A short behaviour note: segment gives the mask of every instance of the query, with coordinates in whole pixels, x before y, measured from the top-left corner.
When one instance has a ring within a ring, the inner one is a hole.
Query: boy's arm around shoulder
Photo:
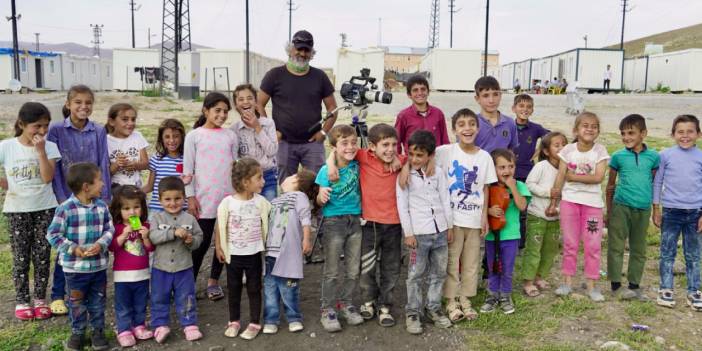
[[[149,234],[150,240],[153,245],[159,245],[171,241],[175,240],[175,230],[176,228],[172,225],[168,224],[163,213],[159,212],[152,212],[149,217],[149,221],[151,225],[150,233]]]

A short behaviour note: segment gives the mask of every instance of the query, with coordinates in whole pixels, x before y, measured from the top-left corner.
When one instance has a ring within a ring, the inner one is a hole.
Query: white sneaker
[[[278,331],[278,326],[274,324],[264,324],[262,332],[264,333],[262,334],[276,334]]]
[[[288,328],[290,332],[294,332],[293,333],[302,331],[304,328],[303,324],[300,322],[296,322],[298,321],[289,323],[289,327]]]

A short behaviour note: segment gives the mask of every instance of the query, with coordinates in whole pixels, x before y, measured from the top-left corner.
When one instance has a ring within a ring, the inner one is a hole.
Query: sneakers
[[[332,309],[326,309],[322,310],[321,317],[320,321],[325,331],[330,332],[339,332],[342,328],[337,318],[336,312]]]
[[[656,300],[657,305],[670,308],[674,308],[676,303],[674,297],[673,291],[670,289],[661,289],[658,296],[657,301]]]
[[[26,321],[31,320],[33,320],[35,316],[34,314],[34,310],[30,306],[25,304],[20,304],[22,305],[17,305],[15,309],[15,317],[20,320]]]
[[[362,324],[364,321],[363,317],[359,313],[356,307],[352,305],[345,305],[340,308],[339,312],[340,316],[346,320],[347,324],[354,326]]]
[[[691,293],[687,294],[687,305],[691,307],[694,311],[702,312],[702,294],[699,290],[694,293]]]
[[[572,293],[572,289],[569,285],[563,284],[561,284],[554,292],[557,296],[561,296],[564,297],[570,295],[571,291]]]
[[[588,294],[588,295],[593,302],[601,302],[605,301],[605,299],[599,288],[595,287],[589,291]]]
[[[428,319],[432,321],[434,325],[440,328],[449,328],[453,325],[450,320],[444,313],[441,309],[434,311],[426,310],[425,313]]]
[[[505,293],[500,295],[499,301],[501,308],[501,309],[504,314],[511,314],[515,312],[515,310],[513,302],[510,293]]]
[[[264,324],[262,332],[264,333],[262,334],[276,334],[278,331],[278,326],[274,324]]]
[[[374,310],[374,306],[373,302],[367,302],[360,306],[360,314],[364,320],[369,320],[373,318],[375,314]]]
[[[386,327],[390,327],[394,326],[395,322],[394,318],[393,317],[390,313],[390,309],[388,307],[384,306],[379,309],[378,314],[378,322],[380,326]]]
[[[261,325],[259,324],[249,323],[247,327],[240,335],[241,338],[247,340],[252,340],[258,335],[261,330]]]
[[[225,336],[231,338],[237,337],[241,328],[240,322],[238,321],[232,321],[228,322],[227,327],[224,333]]]
[[[71,334],[71,335],[64,345],[65,349],[65,350],[74,351],[81,351],[83,348],[83,335],[77,334]]]
[[[408,315],[406,319],[406,328],[407,332],[414,335],[423,333],[423,328],[420,321],[418,316],[414,314],[410,315]]]
[[[487,297],[484,304],[481,306],[480,311],[482,313],[488,313],[492,312],[496,310],[499,304],[499,302],[498,297],[496,293],[490,293]]]
[[[294,333],[302,331],[304,328],[303,324],[301,322],[297,321],[289,323],[289,324],[288,328],[290,332]]]
[[[466,296],[460,296],[458,300],[463,314],[467,320],[474,320],[478,317],[478,313],[472,307],[472,305],[470,299]]]
[[[102,330],[94,330],[91,339],[92,349],[96,351],[105,350],[109,349],[109,344]]]

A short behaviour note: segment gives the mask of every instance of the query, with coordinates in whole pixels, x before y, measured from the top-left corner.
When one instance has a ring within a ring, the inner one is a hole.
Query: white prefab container
[[[453,49],[431,49],[422,59],[420,66],[420,71],[426,72],[431,89],[438,90],[470,91],[474,90],[474,84],[478,78],[482,77],[481,68],[481,50]]]
[[[246,57],[245,50],[233,49],[198,49],[199,57],[200,74],[199,87],[201,91],[232,91],[237,85],[246,83]],[[264,75],[272,68],[284,64],[281,60],[269,58],[254,52],[250,52],[249,58],[250,70],[249,82],[254,86],[258,87]]]
[[[19,77],[23,87],[31,89],[38,89],[61,90],[61,54],[53,52],[38,52],[26,50],[19,50],[20,72]],[[9,82],[14,76],[12,49],[2,48],[0,51],[0,69],[3,73],[0,73],[0,89],[6,89]]]
[[[112,73],[113,85],[113,89],[127,91],[139,91],[145,88],[143,79],[144,75],[139,70],[134,69],[145,68],[149,69],[160,67],[160,54],[159,49],[121,48],[115,48],[113,51],[113,68]]]
[[[656,89],[658,84],[669,87],[671,91],[702,91],[702,49],[689,49],[680,51],[666,53],[649,56],[647,87],[649,90]]]
[[[533,85],[536,80],[542,83],[546,81],[551,81],[555,76],[553,73],[553,69],[552,65],[553,57],[546,57],[544,58],[534,59],[532,63],[532,69],[531,80]]]
[[[523,61],[514,63],[514,78],[519,79],[522,89],[532,89],[533,83],[531,77],[532,71],[533,59],[528,59]],[[506,87],[500,87],[504,89]]]
[[[501,88],[505,90],[513,89],[515,82],[514,71],[515,67],[515,63],[509,63],[501,66],[500,71],[500,76],[499,80]],[[519,80],[520,86],[524,86],[522,81]]]
[[[383,80],[385,68],[385,50],[378,48],[369,48],[356,50],[347,48],[339,48],[337,52],[337,60],[334,72],[335,76],[335,89],[339,90],[343,82],[347,81],[353,76],[359,76],[362,68],[370,68],[370,76],[375,77],[379,89],[383,89]]]
[[[63,54],[61,57],[61,67],[62,81],[61,90],[68,90],[72,85],[85,84],[93,90],[108,90],[112,89],[112,61],[96,57],[79,56],[77,55]]]
[[[649,59],[648,56],[626,59],[624,60],[624,68],[623,89],[630,91],[646,91]]]

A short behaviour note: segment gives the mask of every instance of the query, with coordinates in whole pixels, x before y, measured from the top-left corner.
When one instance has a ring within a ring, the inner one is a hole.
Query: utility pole
[[[292,12],[298,9],[299,7],[297,6],[293,8],[294,3],[292,0],[288,0],[287,5],[288,5],[289,19],[289,41],[287,42],[291,42],[292,40]]]
[[[341,41],[341,47],[344,48],[348,47],[347,40],[347,34],[345,33],[340,33]]]
[[[378,18],[378,41],[377,45],[379,48],[382,44],[382,18]]]
[[[139,10],[142,6],[140,5],[135,4],[134,0],[130,0],[131,18],[132,41],[132,48],[135,48],[135,23],[134,12]]]
[[[20,71],[19,56],[18,43],[17,24],[17,20],[21,18],[21,14],[16,14],[15,0],[11,0],[11,10],[12,14],[10,17],[6,17],[7,21],[12,21],[13,50],[14,79],[20,81]]]
[[[588,47],[587,43],[588,37],[586,34],[583,38],[585,46],[586,49]]]
[[[91,27],[93,32],[93,35],[94,39],[90,42],[94,44],[94,48],[93,55],[99,57],[100,55],[100,44],[103,43],[100,38],[101,38],[102,34],[102,28],[105,26],[101,24],[90,24]]]
[[[155,34],[151,34],[150,29],[150,27],[148,27],[147,32],[147,36],[148,48],[151,48],[151,38],[158,36]]]
[[[37,52],[40,51],[40,43],[39,39],[40,33],[34,33],[35,37],[36,37],[35,42],[35,49]]]
[[[438,47],[439,43],[439,19],[440,9],[439,11],[440,0],[432,0],[431,4],[430,19],[430,28],[429,33],[428,48],[434,48]]]
[[[621,33],[620,46],[620,50],[624,49],[623,44],[624,46],[625,19],[626,15],[626,13],[632,10],[627,6],[627,0],[622,0],[622,22]]]
[[[250,51],[249,40],[249,0],[245,0],[246,26],[246,56],[245,60],[246,72],[246,84],[250,83]]]
[[[486,16],[485,33],[484,54],[484,59],[483,76],[487,76],[488,56],[488,48],[489,26],[489,10],[490,2],[491,1],[487,0],[486,7]]]
[[[453,40],[453,20],[454,14],[460,11],[462,9],[455,9],[455,0],[449,0],[449,4],[450,22],[450,48],[452,48]]]

